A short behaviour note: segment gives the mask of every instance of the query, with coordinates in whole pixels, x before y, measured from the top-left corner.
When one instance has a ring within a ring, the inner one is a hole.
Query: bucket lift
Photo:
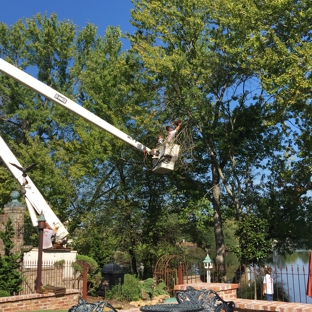
[[[167,143],[159,148],[153,149],[152,150],[134,139],[130,136],[113,126],[75,102],[28,74],[0,58],[0,72],[5,74],[16,80],[57,104],[60,105],[99,127],[123,141],[150,156],[153,160],[153,166],[152,171],[160,174],[164,174],[172,172],[179,154],[179,145]]]

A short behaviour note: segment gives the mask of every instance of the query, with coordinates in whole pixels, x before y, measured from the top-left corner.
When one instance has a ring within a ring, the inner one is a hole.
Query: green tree
[[[268,232],[275,242],[274,247],[280,254],[290,253],[295,249],[309,249],[312,245],[311,238],[309,231],[312,222],[311,218],[312,214],[311,200],[307,192],[311,189],[310,173],[304,161],[300,160],[293,161],[282,158],[274,162],[275,169],[269,179],[262,186],[263,192],[267,195],[258,202],[258,209],[262,216],[267,220],[269,225]]]
[[[311,189],[310,177],[311,157],[310,135],[311,131],[311,60],[310,56],[312,50],[310,25],[311,21],[311,1],[263,1],[259,3],[252,3],[245,1],[221,1],[216,3],[220,10],[219,23],[228,30],[232,38],[237,32],[248,39],[249,52],[244,55],[245,63],[254,68],[262,86],[271,97],[271,112],[265,117],[265,125],[275,125],[275,129],[284,136],[279,153],[275,154],[267,164],[267,170],[272,173],[262,180],[261,192],[254,199],[260,203],[259,209],[271,224],[269,228],[271,236],[277,241],[276,247],[279,252],[287,252],[300,246],[307,248],[311,246],[306,230],[311,226],[311,206],[308,193]],[[242,20],[251,21],[246,28]],[[280,225],[276,226],[277,221]],[[259,198],[263,197],[263,201]]]
[[[195,222],[194,215],[201,214],[208,216],[206,223],[213,221],[217,254],[216,259],[221,268],[224,264],[225,242],[223,231],[223,223],[225,218],[232,215],[239,219],[244,208],[250,209],[253,194],[254,170],[261,168],[265,165],[263,161],[279,148],[281,136],[273,127],[268,127],[262,122],[271,111],[270,99],[257,83],[257,74],[252,64],[246,63],[245,58],[250,49],[249,42],[245,37],[246,33],[250,34],[247,21],[244,25],[248,28],[243,35],[229,28],[231,24],[227,25],[220,22],[223,11],[219,2],[209,1],[162,1],[144,0],[135,2],[135,8],[132,14],[132,23],[138,30],[131,36],[132,48],[141,57],[144,70],[148,79],[152,80],[161,96],[160,106],[169,120],[177,117],[184,121],[184,130],[176,141],[181,145],[183,156],[177,176],[177,187],[180,193],[175,198],[176,202],[180,202],[191,224]],[[225,197],[226,206],[222,207],[222,202]]]
[[[90,209],[100,215],[110,216],[111,220],[103,223],[113,237],[110,241],[116,241],[119,250],[129,254],[131,261],[132,273],[137,273],[138,256],[148,268],[148,262],[151,268],[156,258],[164,252],[169,252],[175,244],[175,237],[166,235],[165,229],[172,226],[170,219],[167,194],[172,188],[166,178],[151,173],[151,165],[142,154],[137,152],[133,148],[106,134],[100,134],[99,130],[93,129],[93,135],[97,134],[96,138],[103,136],[102,146],[108,149],[106,159],[94,149],[94,156],[97,161],[94,167],[90,172],[89,180],[94,181],[95,188],[88,189],[85,198],[80,202],[82,209]],[[120,40],[121,34],[119,28],[109,27],[106,31],[104,38],[99,39],[99,44],[88,56],[86,60],[87,66],[83,72],[79,74],[81,78],[81,95],[84,99],[85,106],[94,113],[144,144],[153,147],[160,127],[153,109],[159,96],[155,91],[152,83],[143,75],[140,60],[132,51],[122,52]],[[89,155],[93,148],[89,138],[86,144],[91,144],[87,150]],[[92,200],[89,204],[85,204],[84,200],[88,201]],[[103,174],[96,174],[97,170]]]
[[[273,240],[269,238],[268,227],[268,221],[264,219],[258,217],[252,214],[246,214],[242,216],[237,229],[235,233],[238,239],[238,246],[231,246],[230,250],[237,256],[241,264],[245,265],[247,267],[251,265],[259,265],[264,259],[268,259],[273,249]],[[255,299],[257,299],[256,287],[256,283],[254,283],[255,291]],[[255,273],[254,280],[257,280],[256,270],[254,270]]]
[[[279,221],[280,206],[287,206],[287,222],[298,215],[300,220],[311,221],[311,206],[306,195],[310,189],[309,176],[311,162],[309,90],[311,58],[310,32],[306,30],[311,18],[309,1],[263,1],[259,3],[231,0],[224,1],[196,0],[183,1],[134,0],[135,8],[132,12],[132,23],[138,30],[130,37],[131,49],[123,52],[120,39],[123,35],[118,27],[108,27],[103,37],[98,37],[96,27],[90,23],[80,30],[72,23],[59,21],[54,13],[50,17],[37,15],[11,26],[0,24],[0,56],[33,75],[147,146],[154,147],[156,135],[164,130],[164,124],[178,118],[184,121],[177,140],[182,151],[175,173],[159,177],[152,173],[145,157],[129,146],[4,75],[0,76],[0,132],[18,158],[26,165],[40,159],[40,164],[30,175],[62,221],[71,218],[70,229],[75,235],[75,247],[94,255],[99,251],[96,261],[105,262],[116,247],[130,255],[133,273],[138,259],[151,268],[157,258],[164,253],[184,253],[175,243],[186,237],[204,248],[211,239],[207,230],[213,226],[217,263],[223,265],[227,234],[224,228],[225,220],[239,220],[244,212],[260,214],[272,224]],[[6,203],[9,195],[7,188],[17,187],[5,168],[0,167],[5,182],[0,185],[1,202]],[[270,237],[286,241],[286,235],[269,226]],[[294,158],[291,169],[282,164]],[[295,240],[302,234],[294,235],[288,231],[287,235]],[[297,230],[298,224],[293,222],[291,232]],[[301,209],[297,214],[292,212],[296,205]],[[93,233],[88,245],[88,233]],[[268,216],[270,211],[274,212],[272,219]],[[301,170],[305,177],[300,181]],[[103,238],[107,245],[101,246]]]
[[[92,213],[85,213],[81,220],[83,225],[82,227],[78,228],[72,233],[73,241],[73,246],[74,250],[77,250],[78,254],[87,255],[96,261],[99,267],[102,267],[110,261],[114,253],[118,247],[118,242],[112,233],[112,221],[111,214],[110,216],[105,208],[105,211],[100,211],[96,214]]]
[[[31,174],[32,179],[48,200],[56,213],[62,215],[62,219],[66,219],[66,207],[69,203],[68,195],[71,191],[71,186],[66,176],[55,163],[56,151],[51,149],[51,139],[61,132],[61,127],[60,113],[50,111],[52,105],[48,100],[4,75],[0,75],[1,85],[0,92],[2,100],[1,111],[1,134],[6,140],[12,151],[24,166],[34,162],[39,162],[39,166]],[[52,13],[51,18],[38,16],[18,22],[10,28],[6,24],[0,23],[1,34],[0,39],[1,57],[26,71],[32,66],[34,73],[44,82],[57,89],[68,88],[65,83],[68,76],[64,69],[65,64],[71,60],[72,43],[75,33],[75,27],[68,23],[58,23],[56,15]],[[61,68],[60,72],[56,73]]]
[[[238,239],[238,246],[232,246],[231,250],[238,258],[242,264],[246,265],[250,265],[259,264],[262,259],[267,259],[272,251],[273,243],[272,239],[269,238],[268,233],[268,221],[257,217],[251,214],[246,214],[242,216],[242,217],[238,225],[238,228],[235,233]]]
[[[12,248],[14,247],[12,239],[14,236],[14,230],[11,219],[9,218],[6,224],[2,224],[5,226],[4,231],[0,231],[0,238],[3,244],[2,256],[0,253],[0,290],[7,291],[11,296],[18,293],[21,289],[21,285],[23,281],[23,277],[20,268],[21,262],[23,257],[23,253],[12,253]]]
[[[161,200],[156,204],[153,200],[157,199],[156,187],[145,191],[146,185],[152,185],[153,176],[150,171],[144,169],[144,156],[105,132],[84,121],[1,74],[3,96],[7,96],[7,105],[3,106],[1,116],[6,122],[3,132],[6,136],[14,154],[25,164],[40,160],[39,164],[31,174],[31,178],[42,192],[62,221],[71,218],[70,229],[77,241],[73,243],[81,251],[85,250],[93,255],[99,249],[97,260],[101,262],[110,257],[116,240],[122,250],[131,254],[134,272],[136,269],[136,250],[143,225],[142,210],[161,206],[160,202],[165,200],[166,188],[162,182],[161,177],[157,177],[157,189],[162,192]],[[75,35],[76,26],[66,22],[59,22],[54,13],[50,17],[38,15],[14,26],[14,33],[5,25],[1,25],[6,36],[26,39],[21,49],[16,51],[13,40],[3,43],[3,57],[27,71],[31,64],[33,73],[41,80],[74,100],[99,116],[143,142],[154,142],[156,134],[153,118],[153,100],[158,97],[153,90],[153,85],[143,77],[139,60],[132,52],[121,52],[121,33],[119,28],[109,27],[103,37],[97,37],[95,26],[89,24]],[[111,241],[112,245],[100,248],[102,236],[99,229],[109,225],[112,229],[106,232],[105,241]],[[100,214],[110,216],[113,222],[105,223],[105,217],[96,223],[91,214]],[[84,238],[90,231],[94,234],[88,246]],[[153,245],[157,245],[162,236],[156,236]],[[19,100],[15,99],[14,94],[19,94]],[[151,132],[145,131],[152,125]],[[95,224],[99,228],[98,232],[94,229]],[[60,56],[64,44],[66,47]]]

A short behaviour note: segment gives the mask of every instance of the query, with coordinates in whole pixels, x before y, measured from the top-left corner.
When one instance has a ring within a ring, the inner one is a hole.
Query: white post
[[[207,283],[211,283],[211,277],[210,273],[210,269],[208,266],[207,273]]]
[[[204,266],[207,271],[207,283],[211,283],[211,276],[210,271],[213,267],[213,262],[210,257],[208,253],[207,254],[207,255],[203,262],[204,264]]]

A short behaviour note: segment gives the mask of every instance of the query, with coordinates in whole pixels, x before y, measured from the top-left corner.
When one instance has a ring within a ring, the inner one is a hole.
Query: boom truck
[[[0,72],[7,75],[57,104],[78,115],[121,140],[144,153],[144,157],[150,157],[152,160],[152,170],[154,173],[165,174],[172,172],[179,154],[180,146],[171,142],[165,142],[156,148],[151,149],[134,139],[129,135],[123,132],[86,109],[42,82],[4,60],[0,57]],[[43,211],[50,226],[59,226],[61,240],[69,234],[66,229],[53,212],[29,177],[21,177],[19,169],[9,164],[13,163],[21,167],[19,163],[13,154],[1,138],[0,143],[0,155],[14,176],[26,190],[25,199],[32,218],[33,226],[37,225],[36,213]],[[23,184],[27,182],[27,186]]]

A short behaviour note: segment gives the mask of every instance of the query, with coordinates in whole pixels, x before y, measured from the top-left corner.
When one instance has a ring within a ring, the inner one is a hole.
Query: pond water
[[[309,264],[310,250],[299,250],[287,256],[274,255],[272,263],[266,263],[271,266],[273,270],[273,276],[274,280],[282,283],[283,287],[290,297],[290,302],[299,302],[312,304],[312,298],[306,295],[307,286],[309,270]],[[238,282],[235,278],[237,268],[240,268],[238,259],[234,254],[230,252],[226,254],[225,262],[227,267],[227,277],[229,278],[228,282]],[[199,270],[204,275],[206,271],[203,267],[202,262],[195,265],[191,266],[188,275],[199,274]],[[211,251],[210,256],[213,260],[216,254]],[[251,273],[250,278],[253,279],[253,273]]]
[[[306,290],[308,278],[309,270],[309,261],[310,251],[299,250],[291,254],[284,257],[278,255],[274,255],[273,261],[270,265],[272,266],[274,275],[276,275],[278,280],[282,282],[289,290],[292,302],[299,302],[312,304],[312,298],[306,295]]]
[[[291,302],[296,302],[307,303],[312,304],[312,297],[306,296],[306,292],[309,270],[309,262],[310,250],[298,250],[291,254],[286,256],[282,256],[275,254],[273,257],[273,262],[266,264],[271,266],[273,270],[273,278],[277,281],[282,283],[287,293],[289,294]],[[226,257],[226,264],[234,267],[238,267],[239,263],[235,255],[228,253]],[[233,275],[229,275],[230,280],[233,280]],[[252,279],[253,274],[251,274]]]

